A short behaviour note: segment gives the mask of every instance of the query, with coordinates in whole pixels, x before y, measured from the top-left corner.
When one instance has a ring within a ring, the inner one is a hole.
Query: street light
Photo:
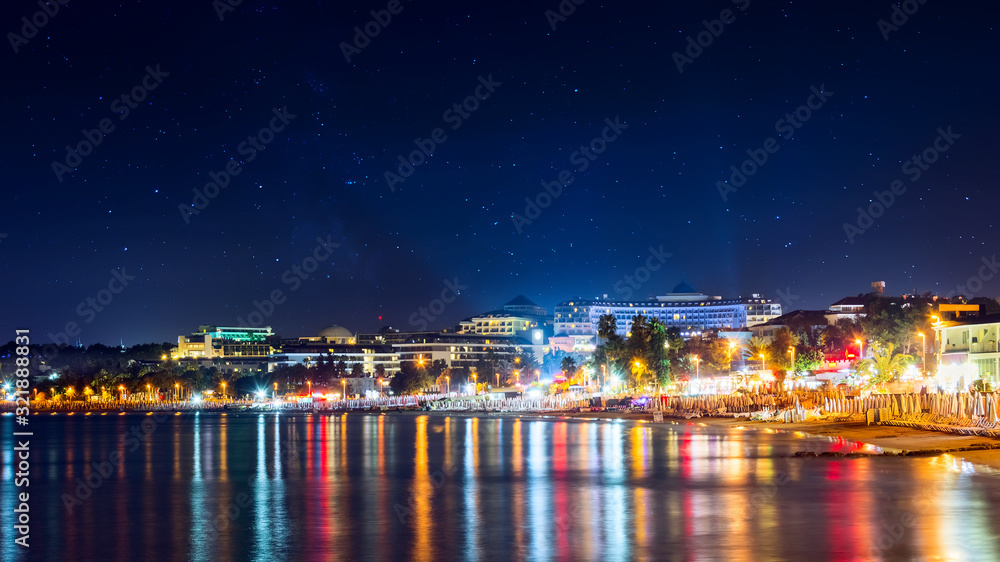
[[[343,389],[343,399],[345,399],[347,398],[346,389],[346,379],[342,379],[341,381]]]
[[[474,394],[478,394],[476,379],[477,381],[477,374],[475,373],[472,374],[474,389]]]
[[[226,384],[227,383],[223,382],[221,384],[222,388],[223,400],[224,402],[226,398],[226,392],[225,387],[226,389]]]
[[[279,383],[275,382],[273,383],[274,391],[274,398],[276,401],[276,396],[278,384]]]
[[[309,380],[306,381],[308,386],[309,395],[310,399],[312,396],[311,385],[311,381],[307,381]]]
[[[179,392],[179,383],[175,383],[175,401],[179,401],[180,397]]]
[[[766,368],[765,357],[763,353],[761,353],[760,356],[762,363],[762,371],[766,371]]]
[[[695,355],[694,357],[693,355],[693,361],[695,362],[696,368],[696,379],[700,379],[700,360],[699,356]]]
[[[447,392],[450,397],[450,376],[446,375],[445,377],[447,382]]]
[[[146,385],[147,389],[147,399],[151,401],[152,401],[152,396],[150,386],[149,384]]]
[[[791,370],[794,375],[795,369],[795,350],[794,346],[789,346],[789,352],[791,356]]]
[[[926,365],[926,335],[922,332],[918,332],[918,334],[922,339],[922,368],[926,374],[927,370]]]
[[[863,359],[864,358],[863,353],[863,344],[862,340],[856,338],[855,343],[859,345],[859,359]]]

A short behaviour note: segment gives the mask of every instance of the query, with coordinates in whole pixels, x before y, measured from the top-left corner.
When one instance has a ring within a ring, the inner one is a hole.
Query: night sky
[[[663,295],[684,278],[702,293],[732,297],[761,293],[791,308],[819,309],[884,279],[890,294],[978,288],[972,296],[1000,295],[1000,283],[982,263],[992,258],[997,204],[997,10],[993,3],[928,1],[893,30],[890,2],[777,2],[562,3],[569,16],[558,22],[559,3],[323,2],[242,3],[218,15],[222,2],[68,2],[24,43],[14,37],[41,8],[32,0],[4,1],[0,17],[6,39],[0,58],[4,107],[0,170],[6,198],[0,213],[0,341],[27,327],[40,343],[76,322],[83,343],[171,341],[203,324],[234,325],[280,289],[283,294],[265,321],[283,336],[309,335],[332,323],[367,332],[385,325],[412,330],[411,316],[440,296],[448,281],[465,287],[429,327],[443,328],[523,294],[547,308],[572,297],[625,296],[623,280],[649,261],[652,248],[670,255],[631,296]],[[391,189],[385,175],[438,129],[434,153]],[[368,44],[345,60],[343,44],[388,6],[398,11]],[[896,179],[901,192],[864,232],[844,232]],[[719,187],[748,157],[778,146],[737,191]],[[577,153],[616,121],[624,126],[600,154]],[[212,199],[194,200],[227,166],[240,169]],[[948,149],[923,171],[910,160],[935,144]],[[572,180],[554,200],[538,195],[565,170]],[[795,129],[778,122],[807,102],[814,104]],[[91,153],[84,140],[103,125],[109,130]],[[526,197],[547,206],[526,216]],[[679,58],[700,33],[705,46]],[[732,23],[712,24],[727,9]]]

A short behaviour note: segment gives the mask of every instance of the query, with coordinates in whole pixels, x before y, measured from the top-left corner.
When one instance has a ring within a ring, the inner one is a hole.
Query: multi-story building
[[[967,386],[977,379],[981,379],[992,384],[995,389],[1000,385],[1000,352],[998,352],[998,341],[1000,341],[1000,315],[991,315],[971,318],[961,321],[937,321],[934,326],[936,348],[939,352],[938,370],[940,375],[951,373],[965,378],[961,386]]]
[[[862,295],[855,297],[846,297],[841,299],[834,303],[829,307],[830,311],[827,315],[827,319],[828,323],[833,324],[842,319],[848,319],[853,320],[865,316],[865,299]]]
[[[828,325],[829,310],[795,310],[763,323],[756,324],[748,329],[754,336],[770,341],[775,331],[787,327],[793,331],[807,330],[812,331],[824,330]]]
[[[698,293],[688,283],[681,283],[669,294],[642,301],[574,300],[562,302],[555,307],[554,328],[555,336],[549,339],[555,348],[568,352],[579,351],[592,351],[596,344],[596,335],[600,317],[609,314],[615,317],[618,334],[626,338],[634,316],[641,315],[658,320],[669,328],[678,328],[683,337],[697,336],[707,331],[740,329],[747,325],[747,307],[741,299],[730,299]]]
[[[358,334],[357,339],[366,343],[352,344],[326,344],[303,338],[287,343],[267,359],[269,372],[286,365],[302,364],[310,368],[322,361],[343,361],[349,373],[356,364],[360,364],[365,378],[374,376],[379,365],[383,367],[386,376],[391,376],[400,371],[400,363],[406,361],[430,363],[442,359],[450,368],[475,367],[480,360],[492,356],[499,360],[523,354],[532,354],[539,363],[550,348],[545,345],[539,329],[535,327],[528,337],[496,336],[481,334],[464,334],[433,332],[388,332],[375,337],[369,334]]]
[[[461,321],[458,328],[458,334],[476,334],[498,336],[507,336],[530,337],[528,333],[530,329],[539,327],[537,319],[508,313],[501,311],[493,311]]]
[[[337,363],[343,361],[347,372],[352,372],[356,364],[361,365],[363,376],[372,378],[377,373],[379,365],[383,368],[386,376],[391,376],[400,370],[400,355],[391,345],[373,345],[327,344],[306,341],[301,343],[283,346],[281,350],[267,358],[269,372],[279,368],[299,364],[309,367],[314,367],[322,361]]]
[[[316,344],[329,344],[352,345],[357,343],[355,335],[349,330],[340,326],[333,325],[320,331],[317,336],[305,336],[296,338],[294,341],[287,343]]]
[[[173,359],[205,359],[251,357],[264,357],[274,352],[269,340],[273,335],[270,327],[257,328],[212,326],[200,326],[198,330],[189,337],[178,336],[178,346],[173,353]]]
[[[401,361],[431,361],[444,360],[451,368],[466,367],[475,367],[479,360],[486,358],[491,353],[499,359],[524,354],[533,354],[537,362],[541,363],[543,356],[550,348],[543,343],[540,334],[536,339],[541,340],[536,343],[524,337],[494,336],[475,334],[461,334],[430,332],[420,332],[405,334],[394,334],[392,346],[398,353]]]
[[[507,303],[503,307],[503,311],[508,313],[517,314],[528,317],[543,318],[547,315],[547,309],[539,306],[522,295],[519,295]]]
[[[751,298],[745,298],[742,301],[746,309],[746,326],[749,327],[767,322],[782,315],[782,311],[781,304],[768,299],[764,299],[760,294],[752,294]]]

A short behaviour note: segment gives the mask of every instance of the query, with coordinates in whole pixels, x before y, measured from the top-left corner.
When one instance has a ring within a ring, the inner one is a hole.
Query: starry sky
[[[730,297],[760,293],[789,309],[818,309],[884,280],[889,294],[974,288],[978,297],[1000,294],[990,268],[997,203],[996,7],[987,2],[927,2],[909,15],[881,2],[766,2],[755,0],[648,3],[563,2],[511,3],[425,2],[184,2],[69,3],[48,17],[34,1],[18,0],[0,6],[3,130],[0,169],[6,199],[0,210],[0,340],[24,327],[45,344],[75,330],[84,344],[175,340],[202,325],[268,324],[283,336],[309,335],[332,323],[367,332],[388,324],[407,331],[422,306],[437,311],[428,327],[443,328],[523,294],[547,308],[573,297],[664,295],[683,279],[702,292]],[[743,183],[729,176],[752,155],[776,147]],[[897,181],[902,189],[876,218],[858,217]],[[226,186],[199,200],[213,178]],[[410,170],[398,164],[400,155],[419,163]],[[561,175],[569,180],[560,192],[551,187]],[[411,155],[419,142],[433,154]],[[376,36],[355,37],[367,24]],[[785,117],[799,109],[796,129]]]

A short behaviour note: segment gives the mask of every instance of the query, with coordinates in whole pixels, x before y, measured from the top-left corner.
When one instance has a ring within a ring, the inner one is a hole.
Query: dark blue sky
[[[26,326],[43,342],[75,321],[84,343],[173,340],[203,324],[234,324],[279,289],[283,294],[266,321],[284,336],[306,335],[334,322],[362,332],[387,324],[409,330],[411,314],[440,296],[446,279],[467,287],[430,326],[443,327],[523,293],[545,307],[575,296],[616,295],[616,283],[646,264],[650,246],[671,254],[632,297],[666,293],[684,277],[700,291],[727,296],[761,293],[791,308],[823,308],[882,279],[891,294],[914,290],[947,293],[979,275],[982,259],[991,257],[997,193],[996,8],[987,2],[927,2],[885,40],[877,22],[893,15],[888,2],[782,3],[715,1],[658,5],[585,2],[552,30],[544,12],[558,1],[530,5],[408,2],[348,64],[340,47],[389,2],[263,4],[245,0],[220,20],[209,1],[172,6],[127,1],[115,7],[70,1],[15,53],[10,34],[0,54],[4,105],[0,169],[7,201],[0,209],[1,339]],[[405,182],[390,190],[384,175],[438,128],[447,137]],[[565,169],[574,180],[520,233],[511,219]],[[778,150],[724,201],[716,184],[774,137]],[[849,240],[844,228],[898,178],[905,189],[868,229]],[[179,210],[234,158],[240,172],[187,223]],[[958,136],[915,182],[902,168],[950,126]],[[728,8],[734,17],[679,73],[674,56]],[[73,171],[52,171],[101,121],[114,127]],[[0,7],[2,30],[17,33],[40,7],[18,0]],[[579,150],[617,118],[627,127],[582,169]],[[491,75],[494,85],[457,128],[454,109]],[[777,122],[810,100],[818,106],[787,140]],[[975,296],[996,296],[999,284],[990,274],[977,282]],[[143,99],[124,114],[114,100],[136,88]],[[271,124],[282,130],[263,134],[256,153],[243,142]],[[122,288],[110,271],[119,269],[133,278]],[[831,94],[823,103],[812,97],[811,86]],[[331,249],[314,254],[319,236]],[[282,107],[295,117],[272,119]],[[304,259],[312,274],[295,274]]]

